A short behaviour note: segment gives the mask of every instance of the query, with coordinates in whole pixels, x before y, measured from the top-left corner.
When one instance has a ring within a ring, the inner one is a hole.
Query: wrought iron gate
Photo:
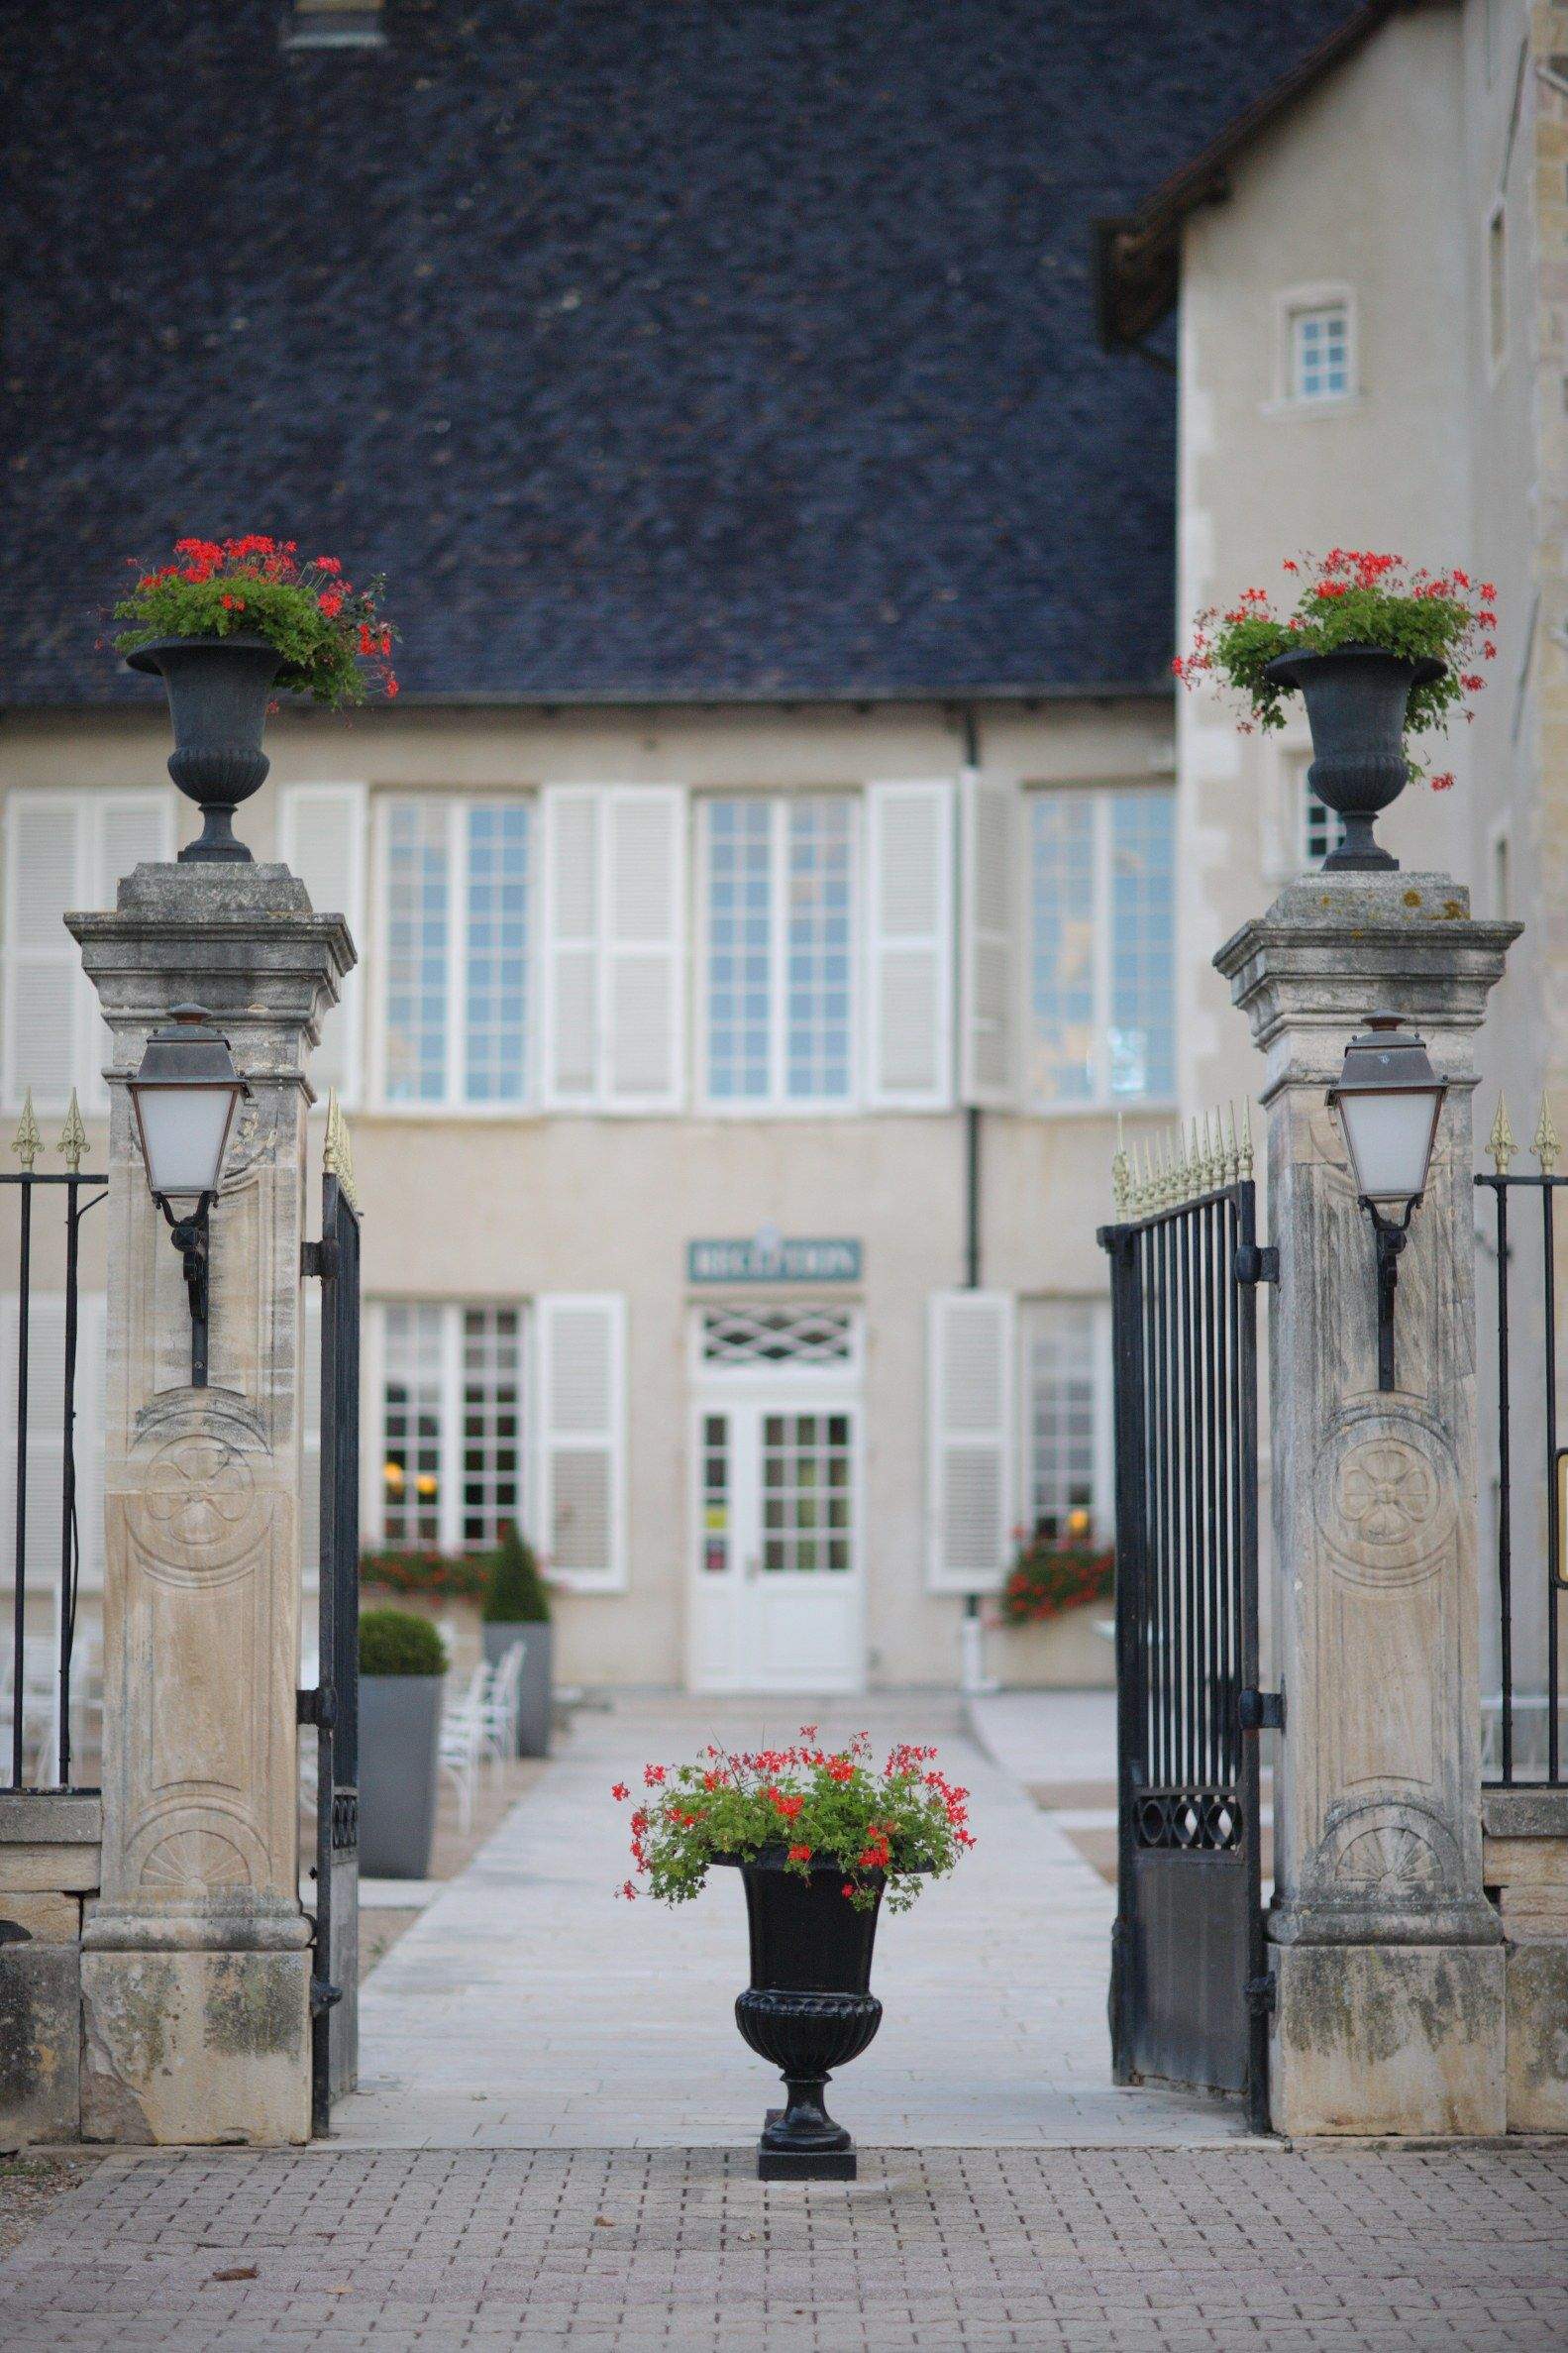
[[[1099,1232],[1111,1262],[1116,1470],[1116,1640],[1118,1692],[1118,1913],[1113,1940],[1110,2009],[1115,2080],[1125,2084],[1153,2078],[1246,2095],[1254,2127],[1267,2128],[1267,1991],[1261,1897],[1259,1729],[1278,1720],[1277,1703],[1258,1692],[1258,1524],[1255,1284],[1274,1275],[1274,1254],[1257,1246],[1251,1139],[1231,1123],[1228,1142],[1204,1136],[1133,1181],[1123,1153],[1116,1160],[1118,1223]]]
[[[307,1267],[321,1278],[319,1650],[319,1688],[301,1697],[318,1735],[315,1959],[312,1985],[313,2043],[313,2130],[327,2132],[332,2100],[356,2085],[358,2076],[358,1850],[360,1223],[343,1124],[335,1101],[329,1105],[321,1240],[307,1256]]]

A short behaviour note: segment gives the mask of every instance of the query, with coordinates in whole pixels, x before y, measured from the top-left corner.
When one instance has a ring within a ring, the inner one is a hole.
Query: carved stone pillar
[[[69,916],[112,1038],[110,1086],[102,1894],[83,1926],[83,2134],[112,2141],[302,2142],[310,2130],[309,1929],[298,1900],[297,1764],[301,1457],[301,1255],[308,1052],[355,955],[342,917],[314,915],[304,886],[281,865],[144,865],[120,885],[116,912]],[[179,1259],[147,1185],[125,1082],[138,1066],[148,1033],[190,1001],[210,1012],[251,1090],[236,1116],[211,1224],[210,1377],[206,1389],[190,1386],[190,1319]]]
[[[1274,1992],[1271,2103],[1283,2132],[1480,2134],[1504,2130],[1504,1957],[1500,1922],[1482,1890],[1478,1673],[1477,1476],[1471,1103],[1474,1037],[1517,925],[1472,921],[1467,892],[1439,874],[1347,874],[1304,877],[1215,957],[1266,1060],[1269,1224],[1281,1257],[1271,1316],[1274,1632],[1287,1719],[1275,1749],[1275,1894],[1269,1925]],[[1419,1030],[1449,1087],[1427,1186],[1398,1271],[1395,1392],[1379,1393],[1374,1236],[1355,1191],[1340,1125],[1324,1100],[1350,1035],[1372,1009],[1393,1010]]]

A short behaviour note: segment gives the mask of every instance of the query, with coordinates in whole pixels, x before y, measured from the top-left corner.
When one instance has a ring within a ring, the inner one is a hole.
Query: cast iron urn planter
[[[738,1861],[746,1893],[750,1931],[751,1982],[735,2001],[738,2027],[749,2048],[782,2072],[788,2097],[784,2108],[770,2108],[758,2146],[758,2175],[761,2180],[855,2179],[858,2164],[853,2139],[826,2111],[823,2091],[832,2072],[865,2052],[881,2025],[882,2005],[868,1987],[882,1885],[871,1908],[859,1909],[843,1895],[844,1872],[837,1864],[811,1869],[806,1876],[786,1869],[783,1850]]]
[[[1315,755],[1307,780],[1315,797],[1343,819],[1343,841],[1323,860],[1323,870],[1396,870],[1400,862],[1374,840],[1373,818],[1400,796],[1411,776],[1404,736],[1410,695],[1414,688],[1440,678],[1445,666],[1432,656],[1411,660],[1372,646],[1346,646],[1331,652],[1282,655],[1268,665],[1265,675],[1274,685],[1303,693]]]
[[[222,639],[168,638],[153,642],[126,656],[129,668],[161,676],[165,685],[176,746],[166,765],[176,786],[204,811],[202,835],[178,853],[181,862],[250,862],[253,852],[233,834],[233,814],[239,803],[259,790],[271,765],[261,747],[268,704],[283,657],[273,645],[259,637],[235,635]]]

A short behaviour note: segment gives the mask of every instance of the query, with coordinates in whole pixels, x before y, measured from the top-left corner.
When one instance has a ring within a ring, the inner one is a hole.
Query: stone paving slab
[[[562,1752],[463,1873],[444,1888],[367,1979],[361,1998],[362,2088],[335,2111],[335,2135],[346,2144],[381,2147],[741,2147],[754,2138],[778,2084],[739,2040],[732,2005],[748,1975],[744,1901],[736,1873],[716,1871],[700,1898],[676,1910],[613,1898],[627,1871],[626,1810],[609,1799],[614,1780],[638,1783],[644,1762],[692,1756],[710,1738],[736,1746],[784,1745],[804,1718],[836,1744],[864,1725],[883,1751],[897,1738],[935,1741],[956,1777],[971,1787],[978,1846],[951,1878],[927,1888],[911,1912],[880,1925],[873,1982],[886,2007],[880,2037],[833,2086],[833,2108],[864,2147],[1226,2143],[1244,2130],[1237,2104],[1170,2091],[1117,2089],[1110,2081],[1106,2002],[1113,1892],[1017,1782],[962,1732],[960,1702],[949,1693],[877,1694],[850,1701],[721,1701],[647,1691],[618,1694],[601,1710],[579,1712]],[[1098,1738],[1101,1695],[1071,1695],[1057,1737],[1030,1723],[1030,1758],[1075,1775],[1086,1732]]]
[[[177,2346],[181,2353],[261,2353],[262,2348],[570,2348],[578,2353],[964,2353],[1240,2348],[1512,2349],[1533,2353],[1568,2343],[1568,2148],[1490,2146],[1419,2152],[1263,2148],[1105,2151],[951,2149],[872,2155],[855,2185],[758,2185],[744,2159],[718,2150],[164,2152],[107,2159],[0,2266],[0,2343],[11,2353],[105,2353]]]

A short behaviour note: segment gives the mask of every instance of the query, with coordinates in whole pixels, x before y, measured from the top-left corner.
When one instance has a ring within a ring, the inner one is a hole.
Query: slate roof
[[[278,0],[33,0],[0,58],[0,119],[8,124],[0,328],[0,703],[47,705],[147,697],[96,643],[125,556],[157,559],[177,531],[274,530],[387,576],[409,695],[491,700],[835,698],[1163,688],[1173,632],[1174,377],[1140,358],[1102,352],[1095,335],[1093,223],[1127,211],[1351,15],[1350,0],[387,0],[383,50],[282,52]]]

